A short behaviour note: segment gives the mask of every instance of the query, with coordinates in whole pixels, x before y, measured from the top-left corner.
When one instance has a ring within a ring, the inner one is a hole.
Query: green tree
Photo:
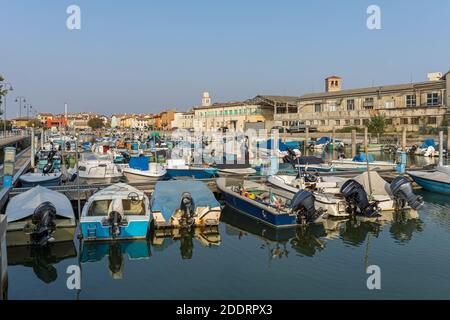
[[[386,128],[386,124],[385,117],[383,116],[375,116],[373,117],[372,117],[370,122],[367,124],[366,125],[370,133],[374,133],[379,135],[383,134]]]
[[[93,129],[100,129],[104,127],[104,125],[103,121],[99,118],[93,118],[88,121],[88,126],[92,128]]]

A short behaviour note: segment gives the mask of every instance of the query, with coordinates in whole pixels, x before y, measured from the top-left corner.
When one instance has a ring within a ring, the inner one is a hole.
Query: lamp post
[[[19,118],[21,118],[22,103],[26,103],[26,98],[23,96],[19,96],[17,97],[16,97],[15,101],[16,103],[19,102]]]
[[[6,135],[6,121],[7,103],[6,99],[7,95],[7,92],[10,91],[14,91],[13,87],[12,86],[9,82],[5,82],[7,83],[0,84],[0,91],[4,90],[2,89],[6,90],[6,92],[4,96],[4,113],[3,130],[3,134]]]
[[[24,110],[26,107],[27,113],[27,120],[29,120],[29,114],[31,109],[32,111],[32,107],[33,108],[31,104],[25,104],[24,106]]]

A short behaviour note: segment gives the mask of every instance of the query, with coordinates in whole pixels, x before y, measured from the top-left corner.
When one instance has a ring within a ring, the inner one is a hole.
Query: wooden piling
[[[309,127],[305,128],[305,136],[304,147],[304,151],[305,155],[307,155],[308,147],[308,142],[310,138],[309,137],[309,128],[307,128]]]
[[[406,144],[406,127],[403,127],[402,134],[402,151],[404,151],[405,152],[407,147]]]
[[[353,159],[356,155],[356,130],[353,129],[351,133],[351,142],[352,150],[351,148],[352,152],[352,157]]]
[[[448,126],[447,129],[447,155],[449,154],[450,150],[450,126]]]
[[[443,153],[444,147],[443,149],[444,141],[444,133],[445,132],[441,131],[439,133],[439,166],[443,166]]]
[[[6,247],[7,249],[6,241],[6,237],[7,223],[6,219],[4,215],[0,215],[0,300],[6,299],[7,285],[7,256]]]
[[[330,148],[330,163],[333,159],[333,154],[335,149],[335,145],[336,135],[335,128],[333,125],[332,134],[332,138],[331,136],[332,142],[332,144]]]

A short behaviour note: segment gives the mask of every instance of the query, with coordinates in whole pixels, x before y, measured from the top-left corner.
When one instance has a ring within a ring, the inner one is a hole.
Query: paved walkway
[[[6,145],[13,144],[20,141],[27,139],[29,139],[29,136],[25,136],[19,135],[18,136],[14,136],[3,138],[2,136],[0,139],[0,147],[2,147]]]

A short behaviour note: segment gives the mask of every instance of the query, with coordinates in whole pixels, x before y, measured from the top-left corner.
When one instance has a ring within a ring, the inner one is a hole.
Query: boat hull
[[[61,181],[62,177],[60,174],[59,176],[55,176],[55,177],[51,179],[47,179],[39,181],[28,181],[25,179],[21,177],[19,180],[20,180],[22,187],[27,188],[31,188],[39,185],[40,186],[48,187],[57,186],[61,184]]]
[[[414,181],[425,190],[442,194],[449,195],[450,195],[450,184],[444,182],[440,182],[419,177],[411,173],[409,173],[409,174]]]
[[[144,182],[152,182],[157,181],[161,179],[165,176],[165,172],[161,175],[146,175],[133,172],[131,172],[123,170],[123,174],[128,182],[132,182],[130,183],[137,182],[137,183]]]
[[[80,221],[81,230],[84,241],[102,241],[119,240],[142,239],[147,237],[150,221],[146,219],[137,221],[135,220],[129,221],[127,225],[120,227],[120,233],[116,236],[112,236],[110,225],[103,225],[101,221]]]
[[[167,173],[167,176],[174,178],[181,177],[188,177],[198,179],[208,179],[213,178],[217,175],[215,170],[203,169],[195,169],[191,168],[189,169],[166,169]]]

